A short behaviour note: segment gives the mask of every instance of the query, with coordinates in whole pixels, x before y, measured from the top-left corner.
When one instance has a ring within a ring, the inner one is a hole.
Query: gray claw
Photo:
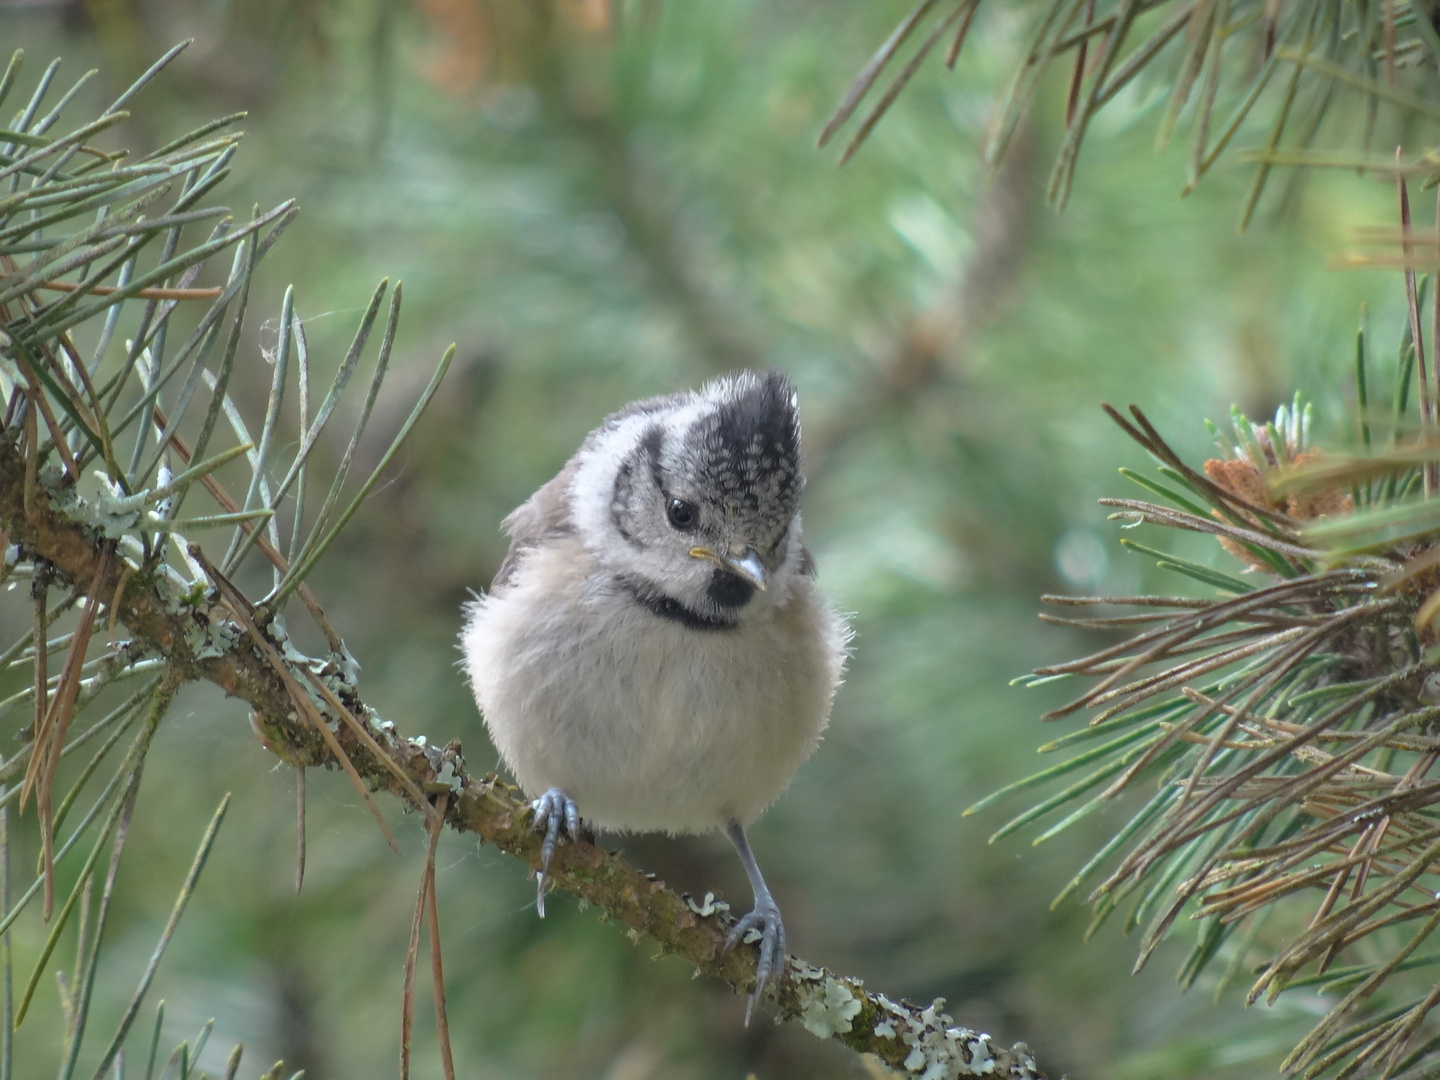
[[[532,829],[545,832],[541,850],[541,866],[537,881],[537,912],[542,919],[545,915],[545,889],[548,879],[548,870],[558,845],[562,826],[572,842],[578,842],[580,835],[580,817],[577,806],[573,799],[561,789],[557,787],[548,790],[531,804],[535,814]]]
[[[759,933],[755,989],[747,1000],[745,1024],[748,1028],[752,1011],[772,977],[777,977],[785,970],[786,944],[782,919],[777,906],[773,902],[761,904],[737,921],[727,936],[724,951],[728,951],[747,937],[752,930]]]

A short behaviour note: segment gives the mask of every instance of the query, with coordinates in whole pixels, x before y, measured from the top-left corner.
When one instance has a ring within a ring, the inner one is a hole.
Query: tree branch
[[[336,739],[370,789],[386,791],[417,810],[413,790],[452,796],[444,818],[455,830],[469,832],[537,869],[541,838],[531,830],[532,812],[519,791],[494,776],[468,775],[457,742],[443,748],[401,736],[362,702],[342,663],[326,665],[321,677],[347,708],[368,726],[387,764],[318,696],[298,709],[280,671],[254,646],[219,593],[185,596],[158,565],[133,566],[121,557],[101,566],[105,540],[99,528],[82,522],[104,519],[105,508],[66,489],[35,488],[27,511],[24,458],[17,447],[0,438],[0,531],[28,555],[45,560],[70,585],[98,580],[95,595],[114,598],[115,615],[143,648],[164,657],[190,681],[206,680],[248,703],[271,751],[296,766],[337,766],[317,731],[303,717],[314,708],[337,723]],[[954,1026],[938,1001],[924,1008],[863,990],[860,982],[791,957],[773,995],[781,1017],[926,1080],[984,1075],[1027,1080],[1043,1077],[1024,1043],[1005,1050],[985,1034]],[[722,952],[731,919],[723,902],[696,903],[612,854],[584,841],[561,846],[549,871],[555,887],[581,898],[741,993],[754,984],[756,953],[750,946]],[[272,631],[259,627],[293,684],[308,689],[315,666]]]

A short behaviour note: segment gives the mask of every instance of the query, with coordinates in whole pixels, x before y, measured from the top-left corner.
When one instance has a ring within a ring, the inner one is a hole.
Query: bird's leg
[[[573,842],[578,842],[580,835],[580,817],[576,803],[566,792],[553,786],[531,804],[535,814],[532,829],[545,832],[541,850],[541,866],[537,881],[537,912],[542,919],[545,915],[545,890],[549,867],[559,842],[562,827]]]
[[[736,821],[726,825],[726,832],[737,850],[748,876],[754,897],[754,908],[736,923],[729,934],[724,947],[727,951],[743,939],[752,929],[759,933],[759,954],[756,976],[756,987],[747,1002],[745,1024],[748,1028],[752,1010],[772,976],[778,977],[784,972],[786,952],[785,934],[779,909],[770,893],[748,842],[743,826]]]

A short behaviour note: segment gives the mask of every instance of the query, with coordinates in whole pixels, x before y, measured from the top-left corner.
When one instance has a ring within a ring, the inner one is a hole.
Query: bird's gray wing
[[[528,551],[550,540],[574,534],[570,517],[568,487],[578,466],[578,457],[570,461],[555,477],[540,488],[524,503],[503,520],[502,526],[511,539],[509,550],[491,583],[490,590],[493,594],[508,584]]]

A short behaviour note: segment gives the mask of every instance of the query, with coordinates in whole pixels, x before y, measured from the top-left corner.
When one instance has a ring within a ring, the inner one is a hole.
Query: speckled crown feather
[[[715,408],[698,419],[685,434],[684,445],[697,464],[697,480],[720,501],[751,517],[766,519],[778,527],[788,524],[798,506],[803,480],[800,469],[800,430],[795,386],[783,373],[772,371],[761,374],[745,371],[716,381],[701,390],[701,396],[715,400]]]

